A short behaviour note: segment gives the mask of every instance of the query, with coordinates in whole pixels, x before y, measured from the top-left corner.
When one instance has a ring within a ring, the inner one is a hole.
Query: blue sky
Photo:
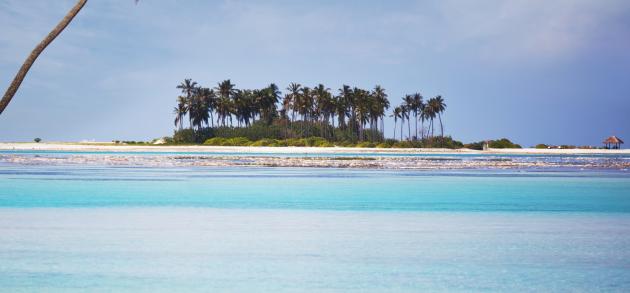
[[[444,119],[446,132],[465,142],[505,137],[527,146],[538,143],[599,145],[604,136],[615,134],[630,141],[630,1],[615,0],[421,1],[260,1],[144,0],[135,6],[132,0],[90,0],[78,17],[40,57],[11,104],[0,117],[0,141],[31,141],[35,136],[50,140],[146,140],[171,134],[177,84],[185,78],[192,78],[209,87],[228,77],[240,88],[258,88],[274,82],[284,88],[293,81],[312,86],[321,83],[336,90],[343,84],[368,88],[378,84],[386,89],[392,103],[397,105],[404,94],[419,91],[426,97],[443,95],[448,106]],[[0,85],[4,91],[29,52],[75,2],[70,0],[44,1],[0,0]],[[393,119],[386,122],[387,135],[393,135]]]

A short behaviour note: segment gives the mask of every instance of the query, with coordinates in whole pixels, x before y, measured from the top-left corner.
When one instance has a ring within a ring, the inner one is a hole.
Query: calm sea
[[[140,167],[25,165],[0,164],[0,292],[116,292],[120,291],[139,292],[235,292],[338,292],[499,291],[506,292],[541,291],[630,292],[630,174],[626,171],[589,171],[561,170],[542,172],[527,170],[405,171],[285,168],[144,168]]]

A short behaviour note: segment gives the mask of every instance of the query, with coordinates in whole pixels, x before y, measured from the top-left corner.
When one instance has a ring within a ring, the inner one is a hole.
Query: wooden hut
[[[609,137],[603,141],[603,143],[607,149],[621,149],[621,144],[625,143],[621,139],[615,136],[611,136]]]

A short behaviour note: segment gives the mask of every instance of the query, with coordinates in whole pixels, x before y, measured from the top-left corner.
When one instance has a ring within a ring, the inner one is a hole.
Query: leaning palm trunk
[[[87,0],[79,0],[75,5],[54,29],[38,44],[25,61],[13,80],[0,102],[0,115],[8,105],[20,86],[28,72],[38,57],[51,42],[64,30],[83,7],[87,2]]]

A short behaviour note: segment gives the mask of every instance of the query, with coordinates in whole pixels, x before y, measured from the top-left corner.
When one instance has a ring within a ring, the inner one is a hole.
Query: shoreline
[[[400,170],[463,170],[467,169],[540,170],[618,170],[626,172],[630,169],[630,150],[584,150],[578,149],[560,150],[510,149],[492,149],[488,151],[436,149],[406,149],[293,147],[232,147],[210,146],[141,146],[90,144],[30,143],[15,144],[0,143],[0,164],[7,163],[14,166],[57,165],[125,166],[144,167],[286,167],[331,168],[381,169]],[[602,156],[610,153],[614,156]]]
[[[281,147],[227,146],[181,145],[182,146],[167,145],[117,145],[106,143],[74,143],[68,142],[30,143],[0,143],[0,151],[49,151],[104,152],[172,152],[209,153],[242,153],[317,154],[371,153],[382,154],[462,154],[533,155],[596,155],[613,154],[630,155],[630,149],[611,150],[605,149],[536,149],[532,148],[514,149],[491,149],[484,151],[465,149],[421,148],[373,148],[327,147]]]

